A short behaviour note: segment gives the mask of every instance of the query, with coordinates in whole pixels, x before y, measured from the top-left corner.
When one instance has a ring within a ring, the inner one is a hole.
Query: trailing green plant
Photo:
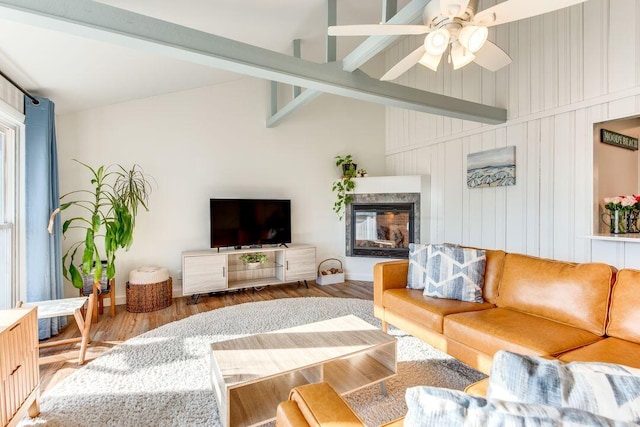
[[[69,230],[78,229],[83,230],[84,239],[73,243],[63,256],[63,274],[66,279],[71,281],[74,287],[83,288],[82,273],[88,275],[93,271],[94,283],[99,283],[102,273],[102,260],[106,261],[106,279],[115,278],[115,266],[116,254],[119,249],[129,250],[133,242],[133,235],[138,208],[142,207],[148,211],[148,201],[151,190],[150,182],[139,165],[133,165],[129,170],[120,165],[101,166],[94,168],[75,159],[73,159],[89,171],[92,190],[80,189],[65,194],[60,197],[60,201],[74,199],[61,204],[59,210],[63,211],[73,206],[78,207],[84,214],[64,220],[62,230],[65,239]],[[80,271],[77,267],[76,257],[79,252],[82,254]],[[103,253],[99,247],[103,246]]]
[[[255,252],[257,253],[249,253],[241,255],[239,258],[244,264],[254,263],[258,262],[261,263],[265,263],[267,260],[267,256],[264,254],[260,252]]]
[[[332,191],[336,193],[337,200],[334,203],[333,209],[340,220],[343,218],[346,207],[348,205],[353,201],[353,196],[352,194],[355,188],[355,181],[352,179],[356,177],[357,164],[353,163],[352,155],[348,155],[344,156],[336,156],[336,167],[342,167],[343,176],[339,179],[333,182]]]

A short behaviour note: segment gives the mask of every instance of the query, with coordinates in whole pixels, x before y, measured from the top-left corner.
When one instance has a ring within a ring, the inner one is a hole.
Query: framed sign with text
[[[639,139],[624,135],[604,129],[601,129],[601,142],[635,151],[638,150],[638,140]]]

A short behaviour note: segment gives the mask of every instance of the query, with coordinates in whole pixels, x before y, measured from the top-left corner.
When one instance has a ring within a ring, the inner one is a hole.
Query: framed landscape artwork
[[[506,147],[468,154],[467,159],[467,186],[470,188],[494,187],[516,185],[515,172],[516,168],[515,161],[515,145]]]

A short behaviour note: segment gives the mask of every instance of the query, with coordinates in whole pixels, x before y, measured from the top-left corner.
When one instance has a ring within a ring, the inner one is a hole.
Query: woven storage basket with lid
[[[128,281],[126,287],[126,310],[129,312],[149,312],[168,307],[172,304],[172,280],[166,268],[156,267],[142,267],[130,272]]]

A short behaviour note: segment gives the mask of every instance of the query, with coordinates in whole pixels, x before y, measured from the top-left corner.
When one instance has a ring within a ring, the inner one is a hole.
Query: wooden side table
[[[22,303],[22,307],[38,307],[37,314],[38,319],[44,319],[62,316],[73,315],[76,322],[81,333],[80,337],[52,341],[40,344],[38,348],[46,348],[80,342],[80,346],[78,358],[78,364],[82,365],[85,360],[86,351],[90,338],[91,319],[95,308],[96,298],[96,291],[88,297],[82,297],[24,303]],[[45,358],[40,358],[40,364],[45,364],[57,361],[59,359]],[[82,315],[82,310],[87,300],[89,301],[85,316]]]
[[[98,306],[96,311],[94,309],[92,322],[97,324],[98,320],[98,314],[102,315],[104,312],[104,299],[109,297],[110,301],[110,314],[113,319],[115,316],[115,278],[110,279],[107,290],[100,290],[97,298],[97,302]],[[79,290],[79,296],[86,296],[84,293],[84,288]],[[95,291],[95,284],[94,289]]]

